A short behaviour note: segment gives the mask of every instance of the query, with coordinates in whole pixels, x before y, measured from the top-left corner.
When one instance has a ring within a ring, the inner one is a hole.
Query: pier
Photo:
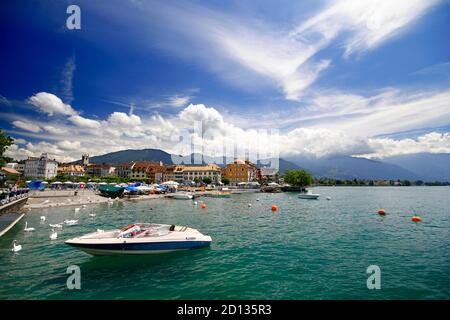
[[[16,212],[20,211],[27,201],[28,197],[25,197],[8,203],[0,207],[0,237],[4,235],[7,232],[17,223],[23,218],[24,214]]]

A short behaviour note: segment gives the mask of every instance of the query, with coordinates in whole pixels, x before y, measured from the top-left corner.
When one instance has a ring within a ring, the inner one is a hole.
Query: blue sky
[[[16,139],[16,145],[8,150],[11,156],[21,158],[47,151],[62,162],[77,159],[83,151],[96,154],[130,148],[160,148],[173,152],[182,152],[173,137],[185,133],[191,141],[202,144],[205,152],[230,143],[243,144],[242,150],[258,141],[258,148],[268,148],[259,132],[276,128],[278,151],[282,156],[299,154],[315,156],[342,154],[376,157],[419,152],[450,152],[450,44],[448,37],[450,26],[450,3],[446,1],[226,1],[130,1],[5,1],[0,4],[2,49],[0,53],[0,126]],[[69,4],[78,4],[81,10],[81,30],[68,30],[66,9]],[[204,130],[210,129],[210,134],[201,137],[193,131],[194,121],[201,121]]]

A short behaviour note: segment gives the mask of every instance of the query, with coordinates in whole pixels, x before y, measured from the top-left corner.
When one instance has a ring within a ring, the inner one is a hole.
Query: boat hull
[[[66,243],[80,250],[92,255],[133,255],[154,254],[188,250],[210,247],[211,241],[175,241],[173,242],[163,242],[141,243],[121,243],[99,244],[86,244],[67,242]]]
[[[316,194],[300,194],[298,197],[301,199],[318,199],[320,195]]]

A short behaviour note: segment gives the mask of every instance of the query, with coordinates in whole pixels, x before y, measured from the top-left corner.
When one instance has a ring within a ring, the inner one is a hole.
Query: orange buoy
[[[383,215],[387,214],[385,213],[387,212],[383,209],[379,209],[381,210],[378,210],[378,214]]]
[[[410,219],[414,222],[421,222],[422,220],[423,219],[419,216],[414,216]]]
[[[202,203],[201,208],[204,209],[206,208],[206,204],[204,203]]]
[[[271,208],[272,211],[274,212],[278,210],[278,208],[274,203]]]

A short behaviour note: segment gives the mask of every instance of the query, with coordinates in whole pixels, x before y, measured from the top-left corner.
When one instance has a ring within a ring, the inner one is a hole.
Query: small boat
[[[300,193],[298,196],[299,198],[304,199],[318,199],[320,195],[321,194],[316,194],[312,193],[309,189],[306,193]]]
[[[231,192],[227,191],[220,191],[218,192],[217,192],[210,194],[210,197],[217,198],[230,198],[231,196]]]
[[[79,237],[67,240],[65,243],[89,254],[96,255],[121,255],[148,254],[168,252],[193,249],[201,248],[210,246],[212,240],[210,236],[204,235],[197,230],[185,226],[181,226],[147,223],[136,223],[121,229],[109,230],[101,230]]]
[[[185,200],[189,200],[193,199],[193,195],[188,193],[182,192],[178,192],[174,193],[173,197],[174,199]]]
[[[122,193],[123,195],[125,189],[124,187],[109,185],[100,185],[98,188],[98,189],[103,196],[109,197],[113,198],[122,196]]]

